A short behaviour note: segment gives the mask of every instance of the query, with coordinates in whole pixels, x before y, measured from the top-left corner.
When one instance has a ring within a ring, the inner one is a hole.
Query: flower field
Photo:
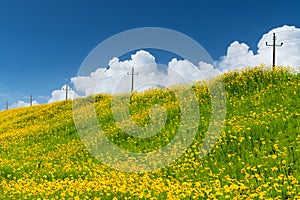
[[[85,147],[78,136],[73,120],[72,101],[66,101],[8,110],[0,112],[0,199],[300,199],[300,74],[296,74],[286,68],[278,68],[274,70],[269,70],[262,66],[251,69],[229,72],[221,76],[225,84],[227,110],[225,124],[219,139],[212,151],[204,158],[199,157],[200,149],[209,124],[211,111],[211,99],[206,82],[195,83],[193,87],[197,95],[200,114],[198,131],[193,142],[184,154],[170,165],[155,171],[144,173],[128,173],[109,168],[93,157]],[[168,117],[164,128],[160,130],[158,134],[149,139],[130,136],[120,130],[114,122],[110,108],[111,96],[106,94],[95,95],[95,107],[99,121],[106,135],[115,145],[133,152],[149,152],[161,148],[166,145],[173,139],[180,124],[180,108],[171,92],[165,89],[154,89],[146,92],[133,94],[130,105],[130,113],[135,123],[145,127],[150,122],[149,109],[152,104],[159,103],[166,109]],[[184,91],[184,87],[178,86],[178,90]]]

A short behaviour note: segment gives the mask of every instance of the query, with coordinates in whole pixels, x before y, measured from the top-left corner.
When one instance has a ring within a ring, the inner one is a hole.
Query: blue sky
[[[299,3],[295,1],[190,1],[159,1],[155,0],[123,1],[95,1],[27,0],[0,0],[0,9],[0,109],[5,108],[5,102],[13,103],[19,100],[26,100],[30,94],[41,103],[47,102],[53,90],[59,88],[76,74],[83,60],[94,47],[104,40],[115,34],[129,29],[141,27],[163,27],[179,31],[191,37],[201,44],[215,60],[225,55],[228,47],[235,40],[247,43],[252,50],[256,51],[258,42],[263,34],[274,28],[287,24],[300,27],[300,20]]]

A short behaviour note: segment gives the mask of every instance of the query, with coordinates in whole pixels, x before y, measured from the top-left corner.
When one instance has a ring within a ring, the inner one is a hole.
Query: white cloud
[[[74,91],[70,89],[70,86],[66,87],[68,85],[64,85],[60,90],[55,90],[51,93],[51,97],[48,101],[48,103],[51,103],[57,101],[65,100],[66,98],[66,89],[68,89],[68,99],[72,99],[73,97],[75,98],[79,96]]]
[[[99,68],[89,76],[71,77],[71,81],[74,85],[76,92],[84,96],[99,93],[121,93],[131,91],[131,79],[132,67],[134,67],[134,89],[140,91],[155,87],[166,87],[180,83],[189,83],[206,78],[212,77],[212,75],[218,73],[218,70],[214,69],[213,66],[205,63],[199,63],[199,66],[195,66],[187,60],[178,60],[175,58],[168,63],[167,72],[160,70],[153,55],[146,51],[141,50],[130,56],[130,60],[121,61],[117,58],[112,58],[109,62],[110,69]]]
[[[293,26],[285,26],[287,25],[281,27],[270,30],[268,33],[264,34],[260,40],[257,45],[258,49],[257,54],[254,54],[247,44],[236,41],[234,42],[228,47],[226,55],[220,58],[220,60],[216,62],[217,67],[223,71],[235,69],[240,69],[249,66],[256,66],[261,64],[265,64],[269,67],[272,63],[272,47],[266,46],[266,42],[271,45],[273,41],[273,33],[276,33],[276,44],[283,42],[283,46],[279,47],[276,47],[276,65],[282,65],[286,66],[288,65],[296,67],[300,65],[300,29]]]
[[[17,102],[16,102],[10,105],[9,108],[16,108],[30,106],[30,103],[28,102],[23,101],[19,101]],[[39,103],[38,102],[34,100],[33,102],[32,100],[32,105],[38,105]]]
[[[235,41],[228,47],[226,56],[221,57],[219,61],[217,61],[217,65],[220,70],[225,71],[229,70],[238,69],[248,66],[252,66],[259,65],[259,60],[258,56],[253,54],[253,51],[249,50],[249,46],[248,45],[244,43],[240,43],[237,41]]]
[[[157,65],[153,56],[149,53],[145,51],[141,50],[132,55],[130,60],[121,61],[115,57],[110,60],[109,63],[110,69],[99,68],[88,76],[83,76],[75,77],[71,78],[71,81],[74,85],[76,92],[84,96],[97,93],[118,93],[122,92],[129,91],[131,87],[131,76],[126,74],[131,72],[132,67],[135,67],[135,73],[139,73],[135,78],[135,88],[138,88],[143,82],[147,82],[155,76],[159,77],[164,75],[157,69]]]
[[[276,48],[276,61],[277,65],[283,65],[300,66],[300,29],[293,26],[285,26],[276,28],[263,35],[257,45],[258,50],[255,54],[246,43],[235,41],[228,47],[226,55],[214,62],[215,67],[211,64],[201,62],[196,66],[187,60],[179,60],[175,58],[170,61],[166,67],[167,71],[162,71],[156,62],[155,57],[148,52],[143,50],[138,51],[132,55],[130,60],[121,61],[115,57],[108,62],[110,69],[99,68],[88,76],[80,76],[71,78],[75,91],[69,91],[70,96],[74,95],[74,97],[83,96],[100,93],[121,93],[130,91],[131,87],[131,78],[130,74],[133,66],[137,75],[134,76],[134,90],[141,91],[155,87],[167,87],[175,84],[191,82],[206,79],[210,79],[228,70],[239,69],[249,66],[257,66],[263,64],[270,66],[272,62],[272,47],[266,46],[266,42],[272,45],[273,33],[276,33],[277,43],[284,43],[282,47]],[[54,90],[49,101],[52,102],[65,99],[65,91],[64,86],[59,90]]]
[[[96,71],[91,73],[90,76],[83,76],[73,77],[71,78],[71,82],[74,84],[76,92],[80,94],[87,95],[94,93],[95,88],[94,87],[95,85],[98,81],[101,76],[102,78],[102,76],[106,70],[105,68],[98,68]]]

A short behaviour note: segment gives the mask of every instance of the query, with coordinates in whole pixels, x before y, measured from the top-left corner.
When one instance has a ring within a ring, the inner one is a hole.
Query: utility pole
[[[130,74],[128,71],[127,75],[131,75],[132,77],[131,90],[131,94],[133,92],[134,88],[134,76],[137,76],[138,74],[139,73],[134,73],[134,67],[132,67],[132,70]]]
[[[66,101],[68,98],[68,83],[66,86]]]
[[[69,88],[68,84],[66,84],[66,88],[64,88],[62,89],[66,91],[65,100],[68,100],[68,92]]]
[[[8,101],[6,101],[6,110],[8,110]]]
[[[32,95],[30,95],[30,106],[32,106]]]
[[[273,44],[271,45],[268,44],[268,42],[266,42],[266,46],[272,46],[273,48],[273,70],[275,67],[275,57],[276,59],[275,54],[276,47],[279,47],[283,45],[283,43],[279,44],[281,45],[276,44],[276,36],[274,32],[273,34]]]

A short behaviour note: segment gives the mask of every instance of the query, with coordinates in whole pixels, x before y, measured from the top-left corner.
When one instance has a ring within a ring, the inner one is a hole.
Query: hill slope
[[[212,199],[255,198],[300,199],[300,96],[300,75],[293,74],[284,69],[269,71],[262,68],[258,69],[230,72],[222,76],[225,84],[227,103],[227,113],[225,125],[220,138],[212,152],[201,160],[198,155],[209,123],[210,115],[210,97],[205,83],[199,83],[194,86],[200,105],[201,116],[199,128],[195,140],[186,153],[169,166],[153,172],[138,174],[121,172],[107,167],[92,157],[82,143],[78,135],[73,121],[72,102],[67,101],[44,105],[9,110],[0,112],[0,198],[8,199],[41,198],[73,198],[88,199],[98,197],[102,199],[111,199],[115,196],[119,199],[165,198],[174,199]],[[98,117],[103,126],[109,139],[122,148],[129,149],[133,152],[146,152],[158,149],[168,143],[173,137],[178,127],[177,123],[180,118],[180,111],[175,103],[168,109],[170,117],[164,129],[150,140],[140,139],[129,137],[124,133],[116,128],[109,109],[111,96],[107,95],[97,95],[95,101]],[[136,98],[136,102],[132,107],[132,114],[138,124],[147,124],[150,120],[146,111],[151,104],[163,99],[162,104],[167,105],[175,99],[166,97],[167,92],[163,89],[155,89]]]

